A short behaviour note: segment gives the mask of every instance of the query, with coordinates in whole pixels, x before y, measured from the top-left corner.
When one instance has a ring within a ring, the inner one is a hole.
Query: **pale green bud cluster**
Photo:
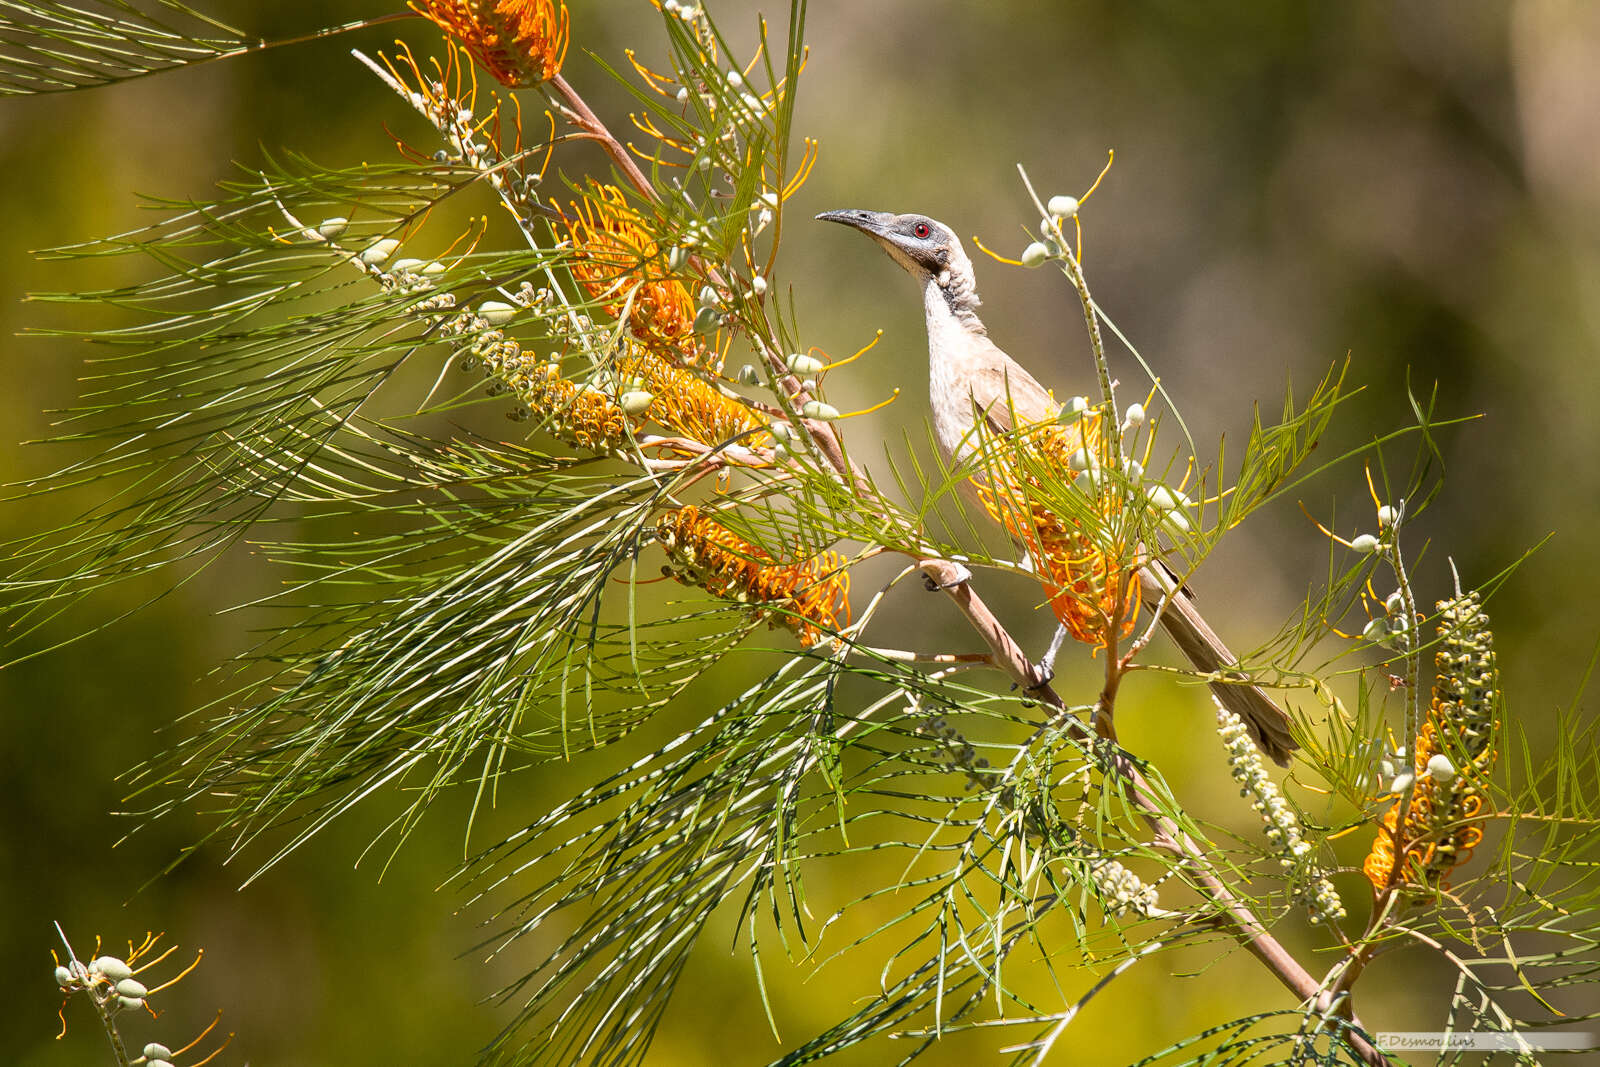
[[[1227,753],[1231,775],[1240,786],[1240,796],[1250,799],[1252,808],[1263,820],[1266,837],[1278,853],[1280,866],[1287,871],[1306,869],[1309,877],[1296,895],[1307,907],[1314,922],[1329,921],[1344,917],[1345,911],[1336,892],[1321,869],[1306,861],[1313,847],[1304,839],[1297,814],[1267,773],[1264,760],[1242,719],[1215,700],[1219,735]]]
[[[1131,913],[1144,917],[1152,917],[1162,913],[1157,890],[1143,882],[1138,876],[1114,859],[1102,858],[1090,863],[1090,874],[1101,894],[1101,904],[1109,915],[1118,916]]]

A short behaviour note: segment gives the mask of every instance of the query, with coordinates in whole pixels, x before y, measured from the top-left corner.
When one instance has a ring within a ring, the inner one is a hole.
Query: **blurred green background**
[[[880,418],[847,427],[857,453],[873,465],[876,438],[922,437],[924,354],[920,307],[910,283],[867,242],[808,217],[837,206],[926,212],[1015,256],[1036,221],[1014,169],[1024,163],[1042,193],[1083,192],[1114,148],[1118,162],[1084,213],[1087,270],[1098,299],[1179,397],[1198,440],[1241,441],[1256,400],[1272,415],[1288,382],[1303,391],[1348,353],[1364,396],[1343,411],[1327,453],[1407,420],[1407,388],[1439,391],[1441,412],[1484,416],[1442,435],[1446,491],[1407,532],[1423,600],[1444,595],[1450,557],[1469,584],[1484,581],[1548,534],[1555,535],[1491,604],[1509,704],[1541,745],[1556,709],[1571,705],[1599,633],[1594,533],[1600,484],[1600,6],[1579,0],[1357,4],[1050,3],[862,0],[813,4],[796,132],[821,139],[819,166],[786,215],[782,284],[792,286],[807,340],[840,357],[885,329],[874,353],[829,383],[843,409],[904,392]],[[481,964],[474,918],[440,881],[461,855],[463,798],[444,804],[378,879],[382,856],[354,861],[393,809],[378,800],[253,884],[212,845],[163,878],[160,869],[208,828],[198,815],[128,834],[117,776],[169,743],[181,715],[216,691],[206,673],[248,641],[247,618],[217,611],[275,586],[258,558],[241,551],[145,611],[83,642],[1,671],[0,964],[13,992],[0,1031],[10,1061],[36,1066],[110,1062],[87,1006],[68,1004],[66,1038],[57,1042],[49,954],[58,918],[84,954],[97,932],[115,941],[154,929],[207,957],[198,973],[165,997],[167,1015],[132,1031],[181,1044],[219,1008],[238,1038],[220,1062],[267,1064],[465,1064],[505,1017],[476,1003],[514,973],[518,959]],[[332,165],[393,158],[382,122],[401,122],[396,101],[346,54],[385,47],[397,28],[389,27],[90,92],[0,102],[0,327],[10,379],[0,398],[5,441],[42,436],[46,409],[72,401],[82,351],[14,335],[26,326],[66,324],[61,309],[20,303],[23,292],[127,282],[131,266],[38,263],[28,251],[136,227],[145,219],[134,193],[203,197],[232,167],[290,148]],[[1121,1063],[1232,1014],[1289,1002],[1252,960],[1203,953],[1134,968],[1080,1019],[1066,1063]],[[1236,646],[1267,638],[1325,568],[1326,543],[1291,500],[1237,530],[1194,582]],[[779,1053],[726,920],[702,942],[649,1062],[680,1065],[764,1063]],[[1088,390],[1081,317],[1062,279],[977,257],[991,335],[1060,394]],[[1124,738],[1210,813],[1238,824],[1200,694],[1172,695],[1146,680],[1124,704]],[[642,0],[575,5],[568,76],[620,130],[628,100],[584,54],[661,56],[655,12]],[[1434,1029],[1448,976],[1399,953],[1363,980],[1361,1011],[1376,1028]],[[843,1015],[877,977],[829,968],[810,981],[774,960],[767,973],[786,1044]],[[367,4],[290,2],[208,5],[207,11],[267,38],[387,11]],[[595,772],[584,763],[524,776],[476,841],[526,823]],[[1345,467],[1302,495],[1309,510],[1347,536],[1373,524],[1359,468]],[[958,617],[906,590],[885,625],[912,628],[919,647],[976,648]],[[0,507],[0,536],[11,538],[71,518],[73,500]],[[61,461],[48,448],[0,448],[0,480],[38,476]],[[1031,642],[1049,636],[1026,588],[994,593]],[[928,1063],[982,1062],[1015,1036],[990,1033],[927,1057]],[[109,619],[166,588],[156,579],[96,600],[92,614]],[[711,8],[736,41],[750,41],[755,7],[723,2]],[[835,870],[812,887],[822,914],[851,887]],[[66,623],[26,637],[22,649],[44,648],[72,633]],[[1339,880],[1353,913],[1364,909],[1363,881]],[[881,1047],[840,1063],[875,1064],[904,1049]],[[1341,857],[1356,864],[1370,837],[1346,839]],[[1314,939],[1289,924],[1290,947],[1307,953]],[[1171,981],[1172,964],[1205,971],[1200,980]],[[1161,717],[1138,709],[1162,694]]]

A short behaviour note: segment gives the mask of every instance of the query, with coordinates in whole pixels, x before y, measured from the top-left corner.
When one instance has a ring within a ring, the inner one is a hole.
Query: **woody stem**
[[[650,181],[630,154],[561,74],[557,73],[548,81],[566,102],[565,110],[572,121],[600,144],[630,183],[649,200],[658,203],[659,197]]]

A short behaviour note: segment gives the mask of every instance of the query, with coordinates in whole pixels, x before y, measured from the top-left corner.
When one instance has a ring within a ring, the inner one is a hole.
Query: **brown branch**
[[[640,193],[653,202],[659,202],[659,197],[650,181],[627,150],[615,137],[561,74],[557,73],[549,82],[567,103],[564,110],[572,122],[600,144],[627,179]]]
[[[1283,947],[1215,873],[1201,846],[1185,833],[1154,801],[1147,781],[1125,753],[1114,749],[1109,768],[1126,783],[1129,797],[1154,833],[1157,843],[1179,857],[1221,912],[1221,919],[1234,931],[1244,948],[1257,958],[1295,997],[1325,1013],[1333,1004],[1334,996]],[[948,584],[961,574],[960,568],[949,560],[919,560],[925,574],[948,595],[990,647],[994,663],[1033,696],[1056,711],[1055,722],[1093,744],[1099,739],[1087,725],[1065,712],[1065,704],[967,581]],[[1358,1034],[1347,1031],[1344,1037],[1369,1066],[1384,1067],[1392,1061]],[[1362,1025],[1352,1012],[1347,1017],[1353,1026]],[[1102,701],[1115,696],[1109,688]]]

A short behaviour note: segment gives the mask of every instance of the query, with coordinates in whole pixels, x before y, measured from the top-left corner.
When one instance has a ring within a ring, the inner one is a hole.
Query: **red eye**
[[[913,235],[920,239],[925,239],[930,236],[931,231],[929,226],[925,223],[916,223],[913,228]]]

